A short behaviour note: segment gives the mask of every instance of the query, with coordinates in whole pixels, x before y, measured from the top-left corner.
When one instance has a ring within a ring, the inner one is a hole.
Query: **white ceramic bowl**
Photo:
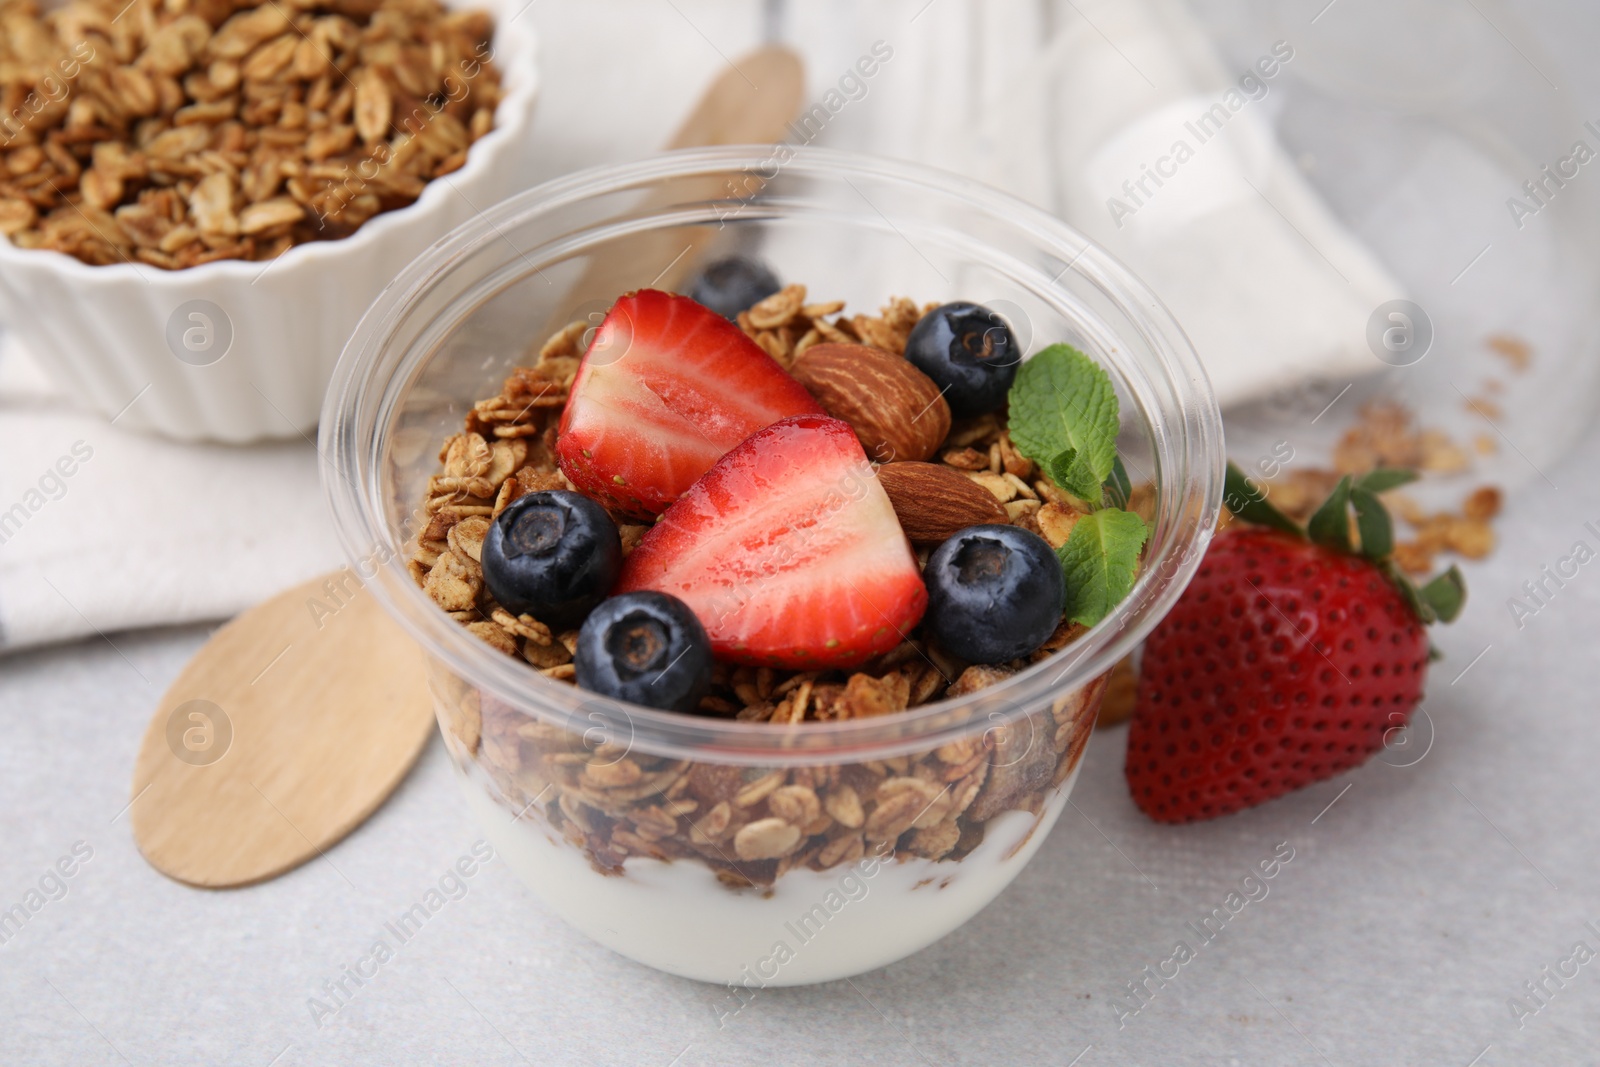
[[[63,391],[125,426],[187,440],[243,441],[302,436],[315,427],[333,367],[362,314],[393,277],[435,240],[525,186],[527,135],[538,82],[531,19],[515,17],[522,5],[485,0],[445,0],[452,7],[486,7],[495,17],[494,58],[501,72],[503,93],[493,130],[474,143],[461,169],[428,183],[415,204],[376,216],[347,238],[298,245],[270,262],[226,260],[171,272],[143,264],[88,265],[62,253],[19,248],[0,238],[0,322],[17,335]]]

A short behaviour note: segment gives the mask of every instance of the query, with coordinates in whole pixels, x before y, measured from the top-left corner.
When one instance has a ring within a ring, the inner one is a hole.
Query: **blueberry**
[[[765,264],[749,258],[735,255],[717,260],[707,265],[693,283],[689,296],[695,301],[730,320],[759,301],[779,291],[781,287],[779,279]]]
[[[1000,316],[986,307],[966,302],[956,302],[940,306],[922,317],[909,335],[904,356],[942,389],[954,416],[968,417],[993,411],[1005,403],[1022,355],[1011,329]]]
[[[683,712],[693,711],[709,688],[712,666],[710,642],[704,627],[684,602],[675,597],[654,591],[635,591],[607,599],[591,612],[580,630],[575,655],[576,681],[586,690],[641,705]]]
[[[1022,528],[999,524],[967,527],[942,543],[930,556],[923,575],[929,593],[925,620],[941,647],[969,663],[1000,664],[1033,652],[1049,638],[1061,621],[1065,604],[1065,584],[1059,560],[1049,544],[1040,536]]]
[[[608,594],[622,566],[620,539],[616,525],[600,505],[576,491],[543,491],[523,495],[510,504],[492,524],[482,546],[481,562],[487,586],[499,604],[515,615],[526,613],[558,630],[577,625],[586,614]]]

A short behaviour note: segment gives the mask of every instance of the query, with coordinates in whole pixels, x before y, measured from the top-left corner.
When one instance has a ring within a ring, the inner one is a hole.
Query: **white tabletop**
[[[542,909],[499,862],[491,863],[338,1014],[318,1029],[307,1002],[368,948],[386,922],[422,895],[477,838],[437,741],[390,803],[328,857],[260,887],[224,892],[194,891],[163,878],[138,857],[125,816],[131,761],[155,697],[207,635],[198,629],[117,636],[7,660],[0,709],[9,737],[0,754],[0,904],[18,900],[81,840],[94,854],[0,952],[0,1062],[25,1063],[319,1063],[907,1064],[1010,1063],[1093,1063],[1415,1063],[1486,1064],[1579,1062],[1600,1030],[1600,975],[1585,967],[1519,1030],[1506,1002],[1583,941],[1600,950],[1599,850],[1594,849],[1593,769],[1600,761],[1591,629],[1600,619],[1600,583],[1580,576],[1518,633],[1504,600],[1600,517],[1600,434],[1541,480],[1512,498],[1499,553],[1470,572],[1474,609],[1436,638],[1447,654],[1428,686],[1435,744],[1415,766],[1377,762],[1254,811],[1190,828],[1157,827],[1133,809],[1121,776],[1122,728],[1095,737],[1069,810],[1020,879],[969,925],[915,957],[847,983],[766,992],[719,1031],[723,990],[644,969],[591,943]],[[1250,904],[1122,1029],[1109,1001],[1170,951],[1280,841],[1295,851],[1262,900]]]
[[[724,991],[644,969],[593,944],[547,912],[495,861],[319,1029],[307,1002],[367,950],[385,923],[427,891],[477,839],[437,740],[393,799],[329,856],[262,886],[223,893],[189,889],[154,873],[136,853],[125,812],[133,757],[156,697],[208,634],[201,628],[119,635],[0,660],[0,828],[0,909],[45,884],[52,898],[0,947],[0,1063],[319,1065],[332,1063],[815,1064],[1502,1064],[1591,1062],[1600,1026],[1600,960],[1559,983],[1549,977],[1581,942],[1600,953],[1600,851],[1594,847],[1594,775],[1600,761],[1594,628],[1600,621],[1600,581],[1585,569],[1519,631],[1505,601],[1600,520],[1600,433],[1557,466],[1512,495],[1493,558],[1467,570],[1473,601],[1464,619],[1434,636],[1448,657],[1433,670],[1427,702],[1435,742],[1420,762],[1379,761],[1256,810],[1195,827],[1157,827],[1131,806],[1121,774],[1124,729],[1097,735],[1068,810],[1033,862],[999,900],[955,934],[912,958],[845,983],[766,992],[719,1030]],[[1174,944],[1282,841],[1295,850],[1265,899],[1250,904],[1121,1026],[1110,1002],[1170,954]],[[1571,33],[1558,4],[1518,4],[1540,18],[1547,44],[1579,70],[1597,35]],[[1545,1006],[1518,1024],[1507,1002],[1543,980]]]

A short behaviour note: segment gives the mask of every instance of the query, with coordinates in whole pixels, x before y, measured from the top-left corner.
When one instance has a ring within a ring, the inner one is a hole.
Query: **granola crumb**
[[[1531,346],[1525,341],[1510,334],[1499,333],[1488,336],[1485,342],[1491,351],[1505,359],[1514,371],[1519,372],[1525,371],[1531,363],[1533,353]]]

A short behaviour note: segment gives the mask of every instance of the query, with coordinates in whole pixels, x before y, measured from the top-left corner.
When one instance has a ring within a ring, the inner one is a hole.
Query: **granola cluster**
[[[892,849],[896,854],[958,859],[981,842],[984,822],[1009,809],[1041,812],[1047,796],[1073,769],[1093,727],[1104,678],[1058,698],[1051,710],[920,755],[820,768],[744,768],[651,757],[576,730],[535,722],[462,684],[450,698],[450,737],[459,758],[477,760],[514,808],[536,808],[602,871],[617,871],[628,855],[703,859],[730,885],[765,885],[792,867],[827,868],[859,859],[868,848]],[[575,321],[544,342],[531,366],[514,370],[498,395],[478,402],[440,452],[442,471],[429,480],[424,508],[427,517],[408,565],[413,578],[436,603],[480,639],[554,679],[572,682],[577,631],[558,632],[530,615],[516,616],[495,602],[482,579],[481,548],[493,518],[525,492],[573,488],[557,467],[555,445],[560,416],[578,368],[589,324]],[[979,691],[1064,648],[1085,629],[1066,622],[1028,659],[995,666],[964,664],[915,631],[896,648],[853,671],[798,671],[718,663],[700,714],[743,721],[793,724],[869,718]],[[1012,446],[1002,418],[988,415],[955,423],[938,456],[994,495],[1010,518],[1060,546],[1086,507],[1055,486]],[[806,304],[804,286],[792,285],[739,315],[740,327],[784,367],[809,346],[824,340],[869,344],[899,354],[922,312],[909,299],[895,298],[877,315],[843,316],[843,302]],[[620,524],[623,553],[631,553],[648,527]]]
[[[573,730],[535,721],[467,687],[456,693],[450,706],[454,720],[447,734],[458,758],[477,761],[519,818],[539,817],[582,851],[600,873],[618,874],[629,856],[703,860],[729,887],[767,886],[792,869],[822,870],[855,862],[867,854],[959,861],[982,841],[987,821],[1014,809],[1041,815],[1050,793],[1066,779],[1083,755],[1106,682],[1103,678],[1056,698],[1051,708],[975,737],[956,740],[927,753],[824,767],[741,767],[652,756]],[[979,689],[1007,674],[973,666],[953,690]]]
[[[222,259],[270,260],[297,243],[347,236],[376,214],[412,204],[428,181],[460,168],[472,143],[490,130],[501,89],[490,46],[492,19],[479,11],[448,12],[435,0],[79,0],[42,13],[37,0],[0,0],[0,231],[21,247],[57,250],[93,265],[135,261],[173,270]]]
[[[868,345],[898,355],[904,355],[906,339],[922,315],[937,305],[930,304],[920,308],[908,298],[895,297],[875,316],[860,314],[843,317],[844,301],[806,304],[806,286],[791,284],[740,313],[737,320],[741,329],[786,369],[811,345],[825,342]],[[833,322],[826,321],[829,315],[838,316]]]

